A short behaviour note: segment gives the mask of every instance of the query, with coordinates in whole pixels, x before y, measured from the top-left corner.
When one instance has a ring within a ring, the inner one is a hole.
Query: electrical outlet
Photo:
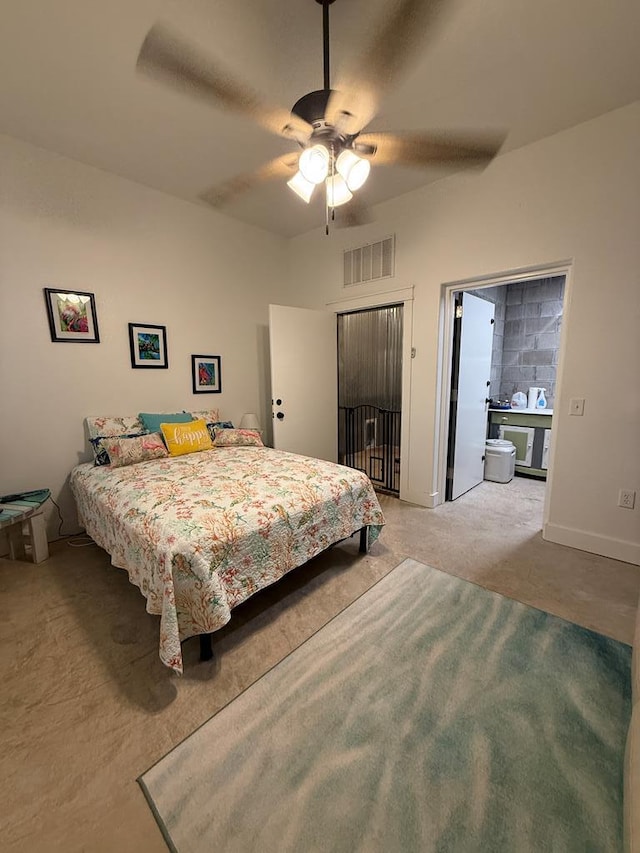
[[[635,500],[636,494],[634,490],[629,490],[621,489],[619,492],[618,502],[618,506],[625,508],[633,509],[635,505]]]
[[[585,402],[584,398],[572,398],[570,402],[569,415],[584,416],[584,406]]]

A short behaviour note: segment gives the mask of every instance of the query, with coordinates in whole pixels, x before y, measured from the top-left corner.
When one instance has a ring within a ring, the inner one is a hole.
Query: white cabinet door
[[[547,429],[544,429],[544,435],[541,468],[546,470],[548,467],[548,462],[550,449],[551,437],[551,428]]]
[[[501,425],[499,429],[499,438],[510,441],[516,446],[516,455],[515,464],[524,467],[532,467],[532,462],[533,446],[535,429],[532,427]]]

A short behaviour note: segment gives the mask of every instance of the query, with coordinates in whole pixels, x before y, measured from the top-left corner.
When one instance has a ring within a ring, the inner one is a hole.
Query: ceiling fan
[[[323,24],[323,88],[304,95],[289,110],[268,104],[250,88],[231,78],[217,62],[163,23],[155,24],[144,39],[137,61],[137,70],[194,96],[204,98],[218,106],[250,117],[264,128],[295,143],[297,150],[278,157],[252,172],[240,175],[203,193],[200,197],[216,207],[265,181],[286,177],[288,186],[307,204],[319,185],[325,185],[326,234],[336,209],[350,201],[367,179],[372,164],[395,164],[418,167],[440,164],[458,167],[486,165],[498,152],[505,136],[485,135],[468,136],[418,133],[362,132],[377,113],[380,102],[418,45],[424,42],[447,0],[397,0],[387,13],[365,51],[344,69],[335,89],[331,88],[329,69],[329,7],[336,0],[314,0],[322,6]],[[361,207],[354,203],[343,224],[360,224],[366,218]]]

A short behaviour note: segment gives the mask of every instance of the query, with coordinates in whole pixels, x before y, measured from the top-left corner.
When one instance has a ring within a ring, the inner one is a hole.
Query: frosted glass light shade
[[[308,204],[315,188],[315,184],[307,180],[299,170],[286,184],[302,199]]]
[[[348,187],[344,179],[341,175],[338,174],[326,179],[327,206],[332,207],[337,207],[351,200],[353,196]]]
[[[317,144],[304,150],[300,156],[299,161],[299,169],[305,179],[314,184],[322,183],[328,175],[330,159],[329,152],[325,146],[321,144]]]
[[[370,170],[370,165],[369,161],[358,156],[352,151],[348,149],[344,149],[337,158],[336,165],[336,169],[346,182],[349,190],[354,191],[360,188],[364,184],[368,177]]]
[[[254,413],[245,413],[242,417],[240,423],[240,428],[247,429],[260,430],[260,424],[256,414]]]

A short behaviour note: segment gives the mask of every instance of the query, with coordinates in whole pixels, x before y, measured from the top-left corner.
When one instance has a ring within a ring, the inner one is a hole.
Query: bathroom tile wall
[[[502,397],[510,399],[517,390],[527,394],[530,386],[544,387],[548,407],[553,408],[555,395],[557,363],[562,316],[564,289],[564,276],[556,276],[527,282],[510,284],[471,291],[477,296],[495,303],[495,319],[490,394],[494,398]]]

